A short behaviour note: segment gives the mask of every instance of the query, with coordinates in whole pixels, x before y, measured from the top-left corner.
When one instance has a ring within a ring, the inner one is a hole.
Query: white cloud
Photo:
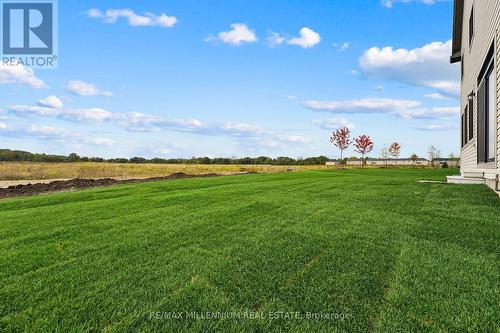
[[[459,71],[459,66],[449,64],[449,56],[451,53],[451,40],[446,42],[434,42],[415,49],[394,49],[390,47],[379,48],[375,47],[366,50],[363,55],[359,60],[359,64],[365,75],[369,77],[379,78],[398,81],[407,84],[419,87],[431,88],[444,95],[452,97],[458,97],[460,88]]]
[[[258,154],[275,154],[277,149],[290,149],[291,146],[297,146],[308,144],[312,141],[310,139],[303,136],[297,135],[286,135],[282,134],[280,135],[266,135],[254,136],[250,137],[245,140],[238,142],[238,151],[245,151],[249,153]]]
[[[297,143],[309,143],[310,141],[310,139],[303,136],[297,135],[286,135],[284,136],[280,136],[279,138],[282,142]]]
[[[104,138],[84,138],[83,140],[87,143],[100,146],[112,146],[116,144],[116,142],[112,140]]]
[[[221,32],[216,36],[211,35],[204,40],[207,41],[213,41],[217,40],[233,45],[241,45],[244,43],[252,43],[257,41],[258,39],[254,31],[255,30],[250,29],[246,24],[238,23],[230,24],[231,30]]]
[[[105,91],[101,90],[94,85],[83,81],[77,80],[72,80],[70,81],[69,81],[67,86],[67,90],[74,94],[81,96],[113,96],[113,92]]]
[[[8,65],[0,61],[0,84],[19,84],[31,87],[37,89],[43,88],[47,88],[46,84],[42,80],[35,76],[34,72],[31,68],[27,68],[20,64],[15,64],[11,62]]]
[[[377,92],[380,92],[384,90],[384,87],[380,85],[373,88],[373,90]]]
[[[439,107],[429,108],[424,106],[421,102],[413,100],[392,99],[384,98],[364,98],[366,99],[337,101],[318,101],[314,100],[305,102],[304,104],[306,108],[317,111],[324,111],[334,113],[345,113],[349,114],[366,113],[388,113],[400,117],[409,119],[418,118],[439,118],[456,117],[459,113],[459,107]]]
[[[336,43],[333,44],[333,46],[339,50],[340,52],[341,50],[341,52],[346,50],[350,48],[351,47],[351,43],[349,42],[345,42],[341,44],[340,45]]]
[[[206,125],[198,119],[166,119],[158,116],[150,115],[138,112],[132,112],[127,114],[119,114],[118,120],[118,124],[129,131],[136,132],[153,132],[158,131],[161,129],[173,129],[184,132],[194,132],[206,130]]]
[[[117,115],[109,111],[99,108],[85,108],[83,109],[69,109],[65,110],[66,112],[62,114],[64,118],[65,117],[72,118],[78,121],[92,121],[101,122],[109,120],[116,119]]]
[[[305,103],[306,107],[313,110],[334,112],[343,113],[366,113],[389,112],[393,112],[400,110],[419,107],[422,104],[418,101],[408,100],[379,98],[364,98],[366,99],[337,101],[322,101],[312,100]]]
[[[227,122],[223,124],[215,127],[215,131],[220,130],[224,132],[233,134],[239,136],[252,135],[261,134],[267,132],[263,128],[257,125],[252,124],[240,123]]]
[[[267,40],[267,45],[270,47],[275,47],[283,44],[286,40],[287,39],[280,34],[276,32],[270,30],[269,35],[266,40]]]
[[[87,16],[91,18],[101,18],[105,16],[99,9],[94,8],[87,11]]]
[[[396,113],[398,116],[409,119],[422,119],[443,118],[457,118],[460,113],[459,107],[436,107],[428,108],[422,107],[420,108],[403,110],[403,111]]]
[[[415,127],[415,129],[426,131],[444,131],[455,130],[459,129],[459,124],[455,123],[445,122],[446,123],[435,124],[431,124],[420,126]]]
[[[294,95],[289,95],[285,97],[289,100],[297,100],[297,97]]]
[[[430,99],[439,100],[446,100],[450,99],[450,98],[439,93],[431,93],[430,94],[426,94],[423,96]]]
[[[1,122],[0,123],[0,130],[7,129],[7,125],[5,123]]]
[[[165,130],[172,130],[197,134],[201,135],[220,136],[228,136],[237,138],[239,143],[248,148],[248,144],[257,147],[279,147],[284,148],[293,145],[300,145],[309,142],[309,139],[299,135],[288,135],[279,131],[274,131],[268,130],[258,125],[252,124],[231,122],[219,123],[206,123],[200,120],[194,119],[166,119],[156,116],[147,115],[142,113],[132,113],[124,116],[121,125],[130,131],[140,131],[147,132]]]
[[[236,122],[210,123],[195,119],[170,119],[138,112],[126,113],[111,112],[100,108],[74,109],[24,105],[11,105],[7,111],[21,117],[33,115],[58,118],[63,120],[93,122],[106,122],[131,132],[156,132],[167,130],[213,136],[225,136],[234,137],[239,142],[253,142],[259,145],[276,144],[281,147],[303,144],[309,142],[307,138],[297,135],[289,135],[283,131],[275,131],[266,129],[256,124],[240,123]],[[47,136],[50,134],[54,139],[57,135],[61,136],[66,133],[53,128],[36,127],[28,134],[35,134]],[[87,143],[103,145],[110,145],[114,142],[99,138],[90,140],[81,135],[77,136],[80,143]]]
[[[351,46],[349,42],[344,42],[346,43],[343,43],[340,49],[342,51],[344,51],[350,48],[350,46]]]
[[[452,1],[450,0],[381,0],[382,5],[388,8],[392,8],[395,3],[408,3],[415,2],[424,4],[429,5],[434,5],[436,2],[441,1]]]
[[[158,131],[162,129],[170,129],[183,132],[187,132],[208,135],[222,135],[240,137],[245,137],[264,134],[269,132],[257,125],[251,124],[230,122],[220,123],[206,123],[197,119],[167,119],[160,117],[134,112],[136,113],[123,114],[119,121],[120,125],[133,132],[151,132]]]
[[[35,124],[33,124],[25,131],[28,133],[41,138],[61,138],[74,137],[78,136],[76,133],[65,130],[65,129],[48,126],[44,126]]]
[[[47,97],[47,98],[39,100],[38,103],[39,106],[44,107],[59,109],[64,107],[62,106],[64,106],[62,102],[59,98],[54,95],[51,95]]]
[[[174,145],[170,142],[158,141],[139,146],[134,152],[134,156],[141,156],[146,158],[167,157],[172,157],[172,154],[176,153],[178,154],[183,153],[190,157],[193,156],[192,148],[181,145]]]
[[[320,43],[321,39],[320,35],[318,33],[307,27],[303,27],[300,31],[300,37],[293,38],[288,40],[287,43],[291,45],[295,45],[299,46],[303,48],[311,48]]]
[[[205,123],[197,119],[167,119],[157,116],[137,112],[125,113],[115,113],[99,108],[81,108],[77,109],[63,108],[55,108],[39,106],[23,105],[11,105],[7,111],[21,117],[31,115],[51,117],[72,121],[83,122],[111,122],[132,132],[154,132],[163,129],[170,129],[183,132],[189,132],[207,135],[212,135],[247,136],[265,134],[269,132],[257,125],[231,122],[221,123]]]
[[[48,107],[24,105],[13,105],[8,108],[10,112],[20,116],[32,114],[40,116],[50,116],[73,121],[88,121],[101,122],[111,120],[115,120],[120,117],[118,115],[100,108],[62,109],[64,108],[59,109]]]
[[[102,146],[111,146],[115,144],[113,140],[102,138],[92,138],[77,132],[70,131],[63,128],[34,124],[33,124],[26,128],[9,129],[5,131],[0,132],[1,135],[9,137],[26,138],[34,138],[43,140],[56,141],[66,144],[76,143],[79,144],[88,144]]]
[[[129,25],[133,27],[156,26],[165,28],[169,28],[174,26],[179,20],[174,16],[169,16],[163,13],[158,15],[153,13],[148,12],[143,15],[138,15],[133,11],[129,9],[109,9],[104,12],[94,8],[87,11],[87,15],[91,18],[99,18],[103,19],[107,23],[116,23],[119,18],[124,18],[128,21]]]
[[[52,108],[39,106],[23,105],[11,105],[8,111],[15,114],[19,116],[21,116],[29,114],[35,114],[41,116],[56,116],[61,112],[57,110]]]
[[[355,129],[355,124],[350,121],[344,117],[339,117],[337,118],[315,119],[311,122],[316,125],[325,130],[336,130],[341,128],[346,127],[350,129]]]

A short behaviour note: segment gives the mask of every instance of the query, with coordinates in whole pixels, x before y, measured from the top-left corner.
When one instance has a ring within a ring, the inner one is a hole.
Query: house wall
[[[495,62],[497,98],[497,154],[496,162],[491,165],[477,165],[477,94],[474,100],[474,137],[461,151],[461,164],[462,172],[480,171],[481,172],[490,172],[492,167],[496,172],[500,172],[500,97],[500,56],[500,1],[492,0],[464,0],[464,9],[462,41],[462,59],[464,68],[464,72],[461,90],[461,112],[463,113],[468,103],[467,96],[473,91],[477,93],[477,79],[491,45],[495,41],[494,64]],[[469,47],[469,20],[472,6],[474,6],[474,22],[475,27],[474,38],[471,47]]]

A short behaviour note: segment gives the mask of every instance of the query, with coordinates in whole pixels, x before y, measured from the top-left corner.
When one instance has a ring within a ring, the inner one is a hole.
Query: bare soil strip
[[[74,190],[78,190],[97,187],[105,187],[120,184],[125,184],[166,180],[182,179],[186,178],[217,177],[221,174],[212,173],[196,175],[191,175],[180,172],[164,177],[159,177],[140,179],[115,179],[111,178],[95,179],[82,179],[60,180],[31,184],[32,183],[15,185],[4,188],[0,188],[0,199],[12,198],[22,196],[30,196],[40,194]]]

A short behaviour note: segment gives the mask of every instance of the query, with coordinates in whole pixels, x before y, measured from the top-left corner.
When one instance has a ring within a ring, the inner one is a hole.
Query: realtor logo
[[[13,0],[0,0],[1,4],[2,31],[1,35],[2,41],[2,63],[5,65],[14,65],[21,64],[28,67],[54,68],[57,64],[57,3],[53,0],[33,0],[29,1]]]

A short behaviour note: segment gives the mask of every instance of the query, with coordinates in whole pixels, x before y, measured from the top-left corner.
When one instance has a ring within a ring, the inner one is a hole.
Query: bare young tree
[[[429,160],[430,160],[432,165],[434,166],[434,164],[433,160],[440,158],[441,154],[440,150],[436,147],[433,145],[432,144],[429,148],[428,152]]]
[[[387,145],[384,145],[380,152],[380,157],[383,161],[384,159],[384,164],[387,165],[387,161],[389,157],[389,149]]]
[[[399,143],[395,142],[394,143],[393,142],[389,148],[389,151],[392,156],[396,159],[400,157],[399,156],[401,151],[401,145]]]

